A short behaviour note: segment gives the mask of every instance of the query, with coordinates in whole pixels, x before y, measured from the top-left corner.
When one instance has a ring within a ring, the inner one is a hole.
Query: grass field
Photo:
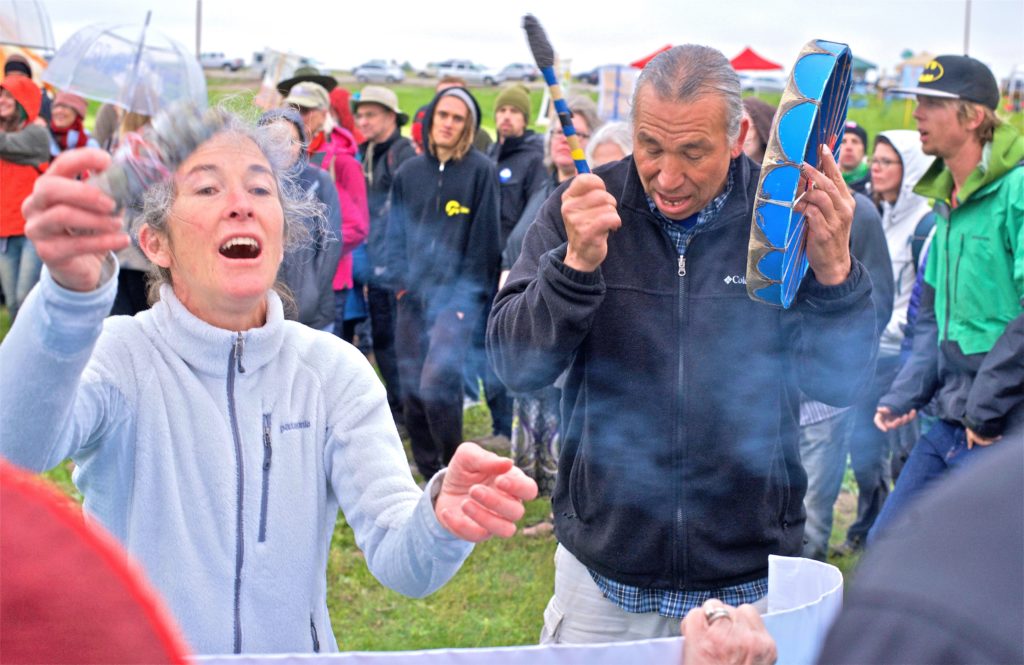
[[[477,545],[472,555],[454,579],[432,596],[421,600],[407,598],[384,588],[371,576],[354,541],[352,532],[341,519],[335,532],[328,566],[329,607],[337,639],[342,650],[389,650],[531,644],[537,641],[542,623],[542,613],[553,588],[553,557],[556,543],[552,536],[529,538],[518,535],[510,540],[493,540]],[[485,404],[468,409],[465,414],[464,439],[490,434],[490,417]],[[547,500],[529,502],[522,524],[529,524],[542,520],[551,510]]]

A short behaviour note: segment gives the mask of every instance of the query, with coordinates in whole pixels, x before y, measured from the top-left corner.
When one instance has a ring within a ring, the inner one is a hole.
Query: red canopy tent
[[[634,68],[641,69],[656,56],[672,48],[672,44],[666,44],[666,45],[646,56],[630,63],[630,66]]]
[[[735,70],[782,70],[782,66],[764,58],[755,52],[750,47],[746,47],[740,54],[733,58],[730,62]]]

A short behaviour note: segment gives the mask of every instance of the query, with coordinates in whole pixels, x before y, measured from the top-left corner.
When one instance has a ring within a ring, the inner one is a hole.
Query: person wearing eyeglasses
[[[892,265],[894,288],[894,302],[892,314],[881,337],[876,375],[881,390],[888,390],[901,364],[900,353],[908,326],[908,311],[919,265],[932,236],[935,220],[930,200],[913,192],[914,186],[932,164],[935,158],[922,152],[917,132],[910,130],[888,130],[880,133],[876,139],[873,156],[870,160],[871,195],[882,215],[882,221]],[[867,404],[858,418],[855,436],[887,440],[894,456],[891,467],[895,478],[921,431],[918,421],[911,422],[886,435],[878,431],[872,423],[876,404]]]
[[[559,184],[576,175],[575,163],[572,157],[571,152],[560,124],[553,120],[550,125],[548,136],[546,162],[553,171],[555,184]],[[572,119],[575,130],[580,142],[581,149],[585,150],[592,135],[603,123],[598,114],[596,106],[593,101],[586,97],[579,96],[569,98],[567,102],[572,113]]]

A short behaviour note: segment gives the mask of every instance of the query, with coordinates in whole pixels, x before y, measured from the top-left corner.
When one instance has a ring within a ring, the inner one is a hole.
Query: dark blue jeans
[[[870,388],[855,407],[849,439],[850,461],[858,487],[857,520],[847,529],[846,543],[863,543],[881,511],[889,495],[890,477],[889,462],[891,446],[890,435],[882,432],[874,425],[873,420],[879,399],[888,391],[900,368],[898,355],[879,353],[875,375]]]
[[[463,439],[463,368],[475,321],[471,315],[460,320],[452,309],[431,316],[429,303],[408,292],[397,304],[396,346],[406,427],[409,434],[413,457],[420,474],[428,480],[449,462]]]
[[[372,284],[367,288],[367,298],[371,324],[374,356],[386,389],[388,402],[397,423],[401,421],[402,411],[402,396],[395,342],[396,310],[395,295],[391,290]]]
[[[964,468],[987,453],[988,449],[999,445],[999,441],[991,446],[975,446],[968,451],[966,443],[966,432],[962,426],[940,419],[916,443],[900,474],[899,478],[868,535],[868,545],[872,544],[881,535],[891,528],[899,528],[903,518],[909,514],[908,510],[927,489],[951,470]]]

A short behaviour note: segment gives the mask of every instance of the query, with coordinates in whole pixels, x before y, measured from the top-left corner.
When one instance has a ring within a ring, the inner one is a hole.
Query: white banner
[[[334,654],[213,656],[199,657],[197,661],[206,665],[547,665],[681,665],[683,637],[593,645],[559,645],[383,652],[349,652]],[[769,563],[768,613],[763,616],[767,628],[777,642],[779,665],[806,665],[814,662],[829,627],[841,608],[843,583],[842,573],[834,566],[806,559],[770,556]]]
[[[607,121],[626,120],[630,117],[632,97],[638,76],[641,70],[625,65],[608,65],[600,68],[598,78],[598,112],[600,117]]]

